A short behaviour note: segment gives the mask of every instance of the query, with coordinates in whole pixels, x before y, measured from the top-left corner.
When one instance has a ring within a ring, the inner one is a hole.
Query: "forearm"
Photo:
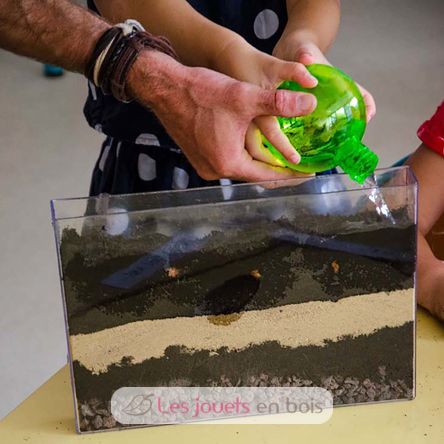
[[[314,43],[324,52],[328,49],[335,39],[338,29],[340,21],[340,0],[287,0],[287,7],[288,21],[282,39],[289,39],[296,43],[303,40],[306,43],[307,39]]]
[[[0,0],[0,47],[21,55],[34,58],[44,62],[53,63],[72,71],[83,73],[99,38],[111,25],[104,20],[85,9],[65,0]],[[143,96],[143,104],[152,107],[158,105],[172,88],[182,82],[187,70],[173,59],[157,51],[146,50],[138,58],[128,74],[127,84],[130,92],[138,101]]]
[[[184,0],[146,0],[142,2],[138,0],[127,0],[123,2],[119,0],[96,0],[96,4],[102,14],[112,22],[116,22],[131,18],[138,20],[147,30],[155,34],[166,36],[171,42],[181,61],[186,65],[211,68],[221,71],[218,61],[219,55],[223,53],[227,46],[242,44],[249,45],[239,35],[224,27],[217,25],[200,14]]]
[[[5,49],[21,55],[37,59],[43,62],[56,64],[72,71],[83,72],[87,62],[99,37],[110,25],[85,9],[66,0],[0,0],[0,46]]]
[[[407,163],[411,166],[418,180],[419,186],[419,218],[418,222],[420,231],[424,236],[428,233],[444,212],[444,158],[423,145],[418,148],[418,149],[410,158]]]

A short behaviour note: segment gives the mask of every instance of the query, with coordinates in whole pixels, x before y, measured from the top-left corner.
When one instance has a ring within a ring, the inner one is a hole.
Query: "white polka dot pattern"
[[[160,143],[158,139],[154,134],[146,133],[142,133],[136,138],[135,143],[136,144],[143,145],[160,146]]]
[[[188,187],[189,181],[189,177],[188,173],[184,170],[180,168],[176,167],[174,167],[173,173],[173,177],[172,188],[176,190],[179,189],[185,189]]]
[[[223,178],[219,180],[219,182],[222,187],[222,193],[225,201],[226,200],[230,200],[233,194],[233,188],[231,187],[232,183],[233,182],[229,179]]]
[[[109,145],[104,148],[103,152],[98,165],[100,170],[101,171],[102,171],[103,173],[106,162],[106,161],[108,157],[111,146]]]
[[[138,159],[138,170],[139,176],[142,180],[146,181],[150,181],[156,178],[157,173],[156,168],[156,161],[152,158],[146,154],[140,153]]]
[[[254,22],[254,32],[257,38],[262,39],[267,39],[274,35],[277,31],[279,27],[279,19],[277,14],[273,11],[269,9],[265,9],[258,14]]]
[[[109,208],[107,212],[109,215],[106,216],[105,231],[110,235],[119,235],[123,233],[128,227],[129,223],[129,218],[128,214],[124,208],[112,207],[114,208]]]

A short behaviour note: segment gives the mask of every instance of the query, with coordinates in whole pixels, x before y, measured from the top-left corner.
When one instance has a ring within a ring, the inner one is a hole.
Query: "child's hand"
[[[274,89],[285,80],[292,80],[307,88],[316,86],[317,81],[302,64],[283,61],[276,58],[257,51],[255,55],[251,57],[249,66],[245,73],[250,82],[258,84],[267,89]],[[281,152],[288,161],[296,164],[300,162],[300,156],[283,132],[282,132],[275,116],[262,116],[256,118],[249,127],[246,136],[245,146],[247,150],[253,158],[273,165],[282,166],[281,162],[272,155],[269,150],[264,147],[262,141],[262,134]],[[313,96],[313,101],[307,103],[306,107],[300,109],[299,115],[304,115],[308,114],[314,110],[316,105],[316,101]]]
[[[317,81],[302,63],[295,63],[282,60],[259,51],[246,43],[243,39],[235,39],[231,44],[227,45],[217,58],[215,69],[236,79],[255,84],[265,89],[274,89],[285,80],[292,80],[307,88],[316,87]],[[262,145],[261,133],[281,152],[288,161],[295,163],[300,162],[300,156],[280,128],[276,117],[270,116],[259,116],[249,126],[245,139],[245,146],[250,155],[255,159],[276,166],[282,166],[279,160],[275,159],[268,150]],[[297,116],[311,113],[316,107],[316,97],[305,94],[304,101],[300,100]]]
[[[322,64],[330,64],[329,62],[317,45],[311,41],[306,37],[302,39],[292,39],[283,37],[277,44],[273,51],[273,55],[281,59],[285,60],[298,62],[307,65],[315,63]],[[376,107],[375,102],[371,94],[364,88],[361,85],[357,84],[365,101],[366,107],[367,122],[373,118],[376,112]]]

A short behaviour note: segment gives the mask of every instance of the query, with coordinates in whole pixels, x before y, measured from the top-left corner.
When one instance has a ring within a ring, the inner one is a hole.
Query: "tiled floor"
[[[41,77],[39,64],[0,51],[0,249],[0,418],[34,390],[66,361],[65,336],[54,243],[49,215],[49,200],[54,197],[87,195],[89,175],[97,154],[101,136],[88,128],[83,119],[81,111],[86,89],[85,81],[79,76],[68,74],[62,78],[49,80]],[[416,147],[418,143],[415,134],[417,126],[431,114],[444,95],[444,36],[442,32],[444,17],[444,2],[440,0],[343,0],[342,28],[336,44],[330,55],[330,61],[346,70],[373,93],[377,101],[378,113],[367,132],[366,142],[381,155],[381,165],[388,165]]]

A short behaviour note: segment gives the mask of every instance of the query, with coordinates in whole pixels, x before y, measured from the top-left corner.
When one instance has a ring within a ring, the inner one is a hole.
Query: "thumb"
[[[315,58],[311,52],[307,51],[299,51],[297,55],[297,61],[305,65],[309,65],[314,63],[316,62]]]
[[[286,117],[293,117],[305,115],[313,112],[316,107],[317,103],[315,96],[311,94],[286,90],[267,90],[259,88],[258,87],[256,97],[256,104],[254,117],[264,115],[268,115]]]
[[[296,53],[296,60],[304,65],[309,65],[315,63],[326,64],[330,65],[329,61],[326,58],[320,49],[313,43],[308,43],[301,45],[298,49]]]

